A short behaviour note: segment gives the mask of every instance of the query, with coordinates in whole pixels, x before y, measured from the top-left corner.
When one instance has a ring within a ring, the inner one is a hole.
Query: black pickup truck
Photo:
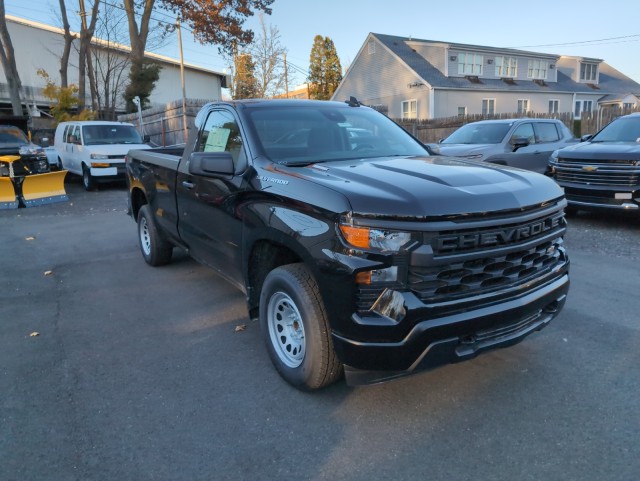
[[[548,174],[564,189],[570,210],[613,210],[640,213],[640,113],[633,113],[615,119],[593,136],[586,136],[581,143],[555,151],[549,160]]]
[[[137,222],[141,251],[147,263],[154,266],[168,262],[176,245],[239,287],[246,295],[250,318],[258,318],[269,355],[282,378],[302,390],[318,389],[338,380],[344,371],[349,385],[377,382],[469,358],[493,348],[511,345],[547,325],[562,309],[569,287],[568,260],[562,240],[566,230],[563,192],[551,179],[539,174],[462,159],[428,155],[426,147],[385,116],[352,100],[344,102],[258,100],[210,103],[196,116],[196,131],[182,152],[170,149],[131,151],[126,160],[131,215]]]

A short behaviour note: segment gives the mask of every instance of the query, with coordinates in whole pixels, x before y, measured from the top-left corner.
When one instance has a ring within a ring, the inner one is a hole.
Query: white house
[[[544,113],[573,112],[578,119],[583,111],[594,111],[608,102],[636,108],[639,104],[640,85],[600,59],[539,53],[520,50],[426,40],[370,33],[333,96],[338,101],[354,96],[364,104],[375,106],[392,118],[412,119],[428,119],[477,114]]]
[[[63,29],[9,15],[6,15],[7,26],[13,43],[18,70],[25,94],[29,110],[37,115],[34,105],[39,109],[46,110],[51,102],[41,94],[46,82],[36,73],[40,69],[45,69],[55,83],[59,83],[60,59],[64,45]],[[160,77],[150,97],[151,106],[162,105],[180,99],[182,95],[179,60],[152,53],[145,53],[146,58],[161,65]],[[222,97],[221,88],[226,87],[226,74],[184,63],[186,97],[197,99],[218,100]],[[130,51],[129,47],[94,38],[93,45],[104,48],[108,47],[123,59],[128,58]],[[78,82],[77,51],[79,41],[77,37],[72,50],[68,73],[69,84]],[[0,67],[0,107],[5,111],[11,107],[4,70]],[[124,100],[119,98],[119,107],[124,108]],[[87,92],[89,88],[87,79]]]

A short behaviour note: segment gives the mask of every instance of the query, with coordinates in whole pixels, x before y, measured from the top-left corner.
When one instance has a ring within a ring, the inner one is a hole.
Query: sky
[[[278,28],[281,44],[288,50],[287,60],[293,67],[288,72],[296,84],[304,83],[310,55],[314,37],[318,34],[332,39],[344,68],[354,60],[369,32],[456,43],[511,48],[543,53],[582,56],[601,59],[634,80],[640,83],[640,24],[638,20],[640,5],[628,0],[595,1],[543,0],[524,2],[489,0],[482,2],[467,0],[449,1],[409,0],[275,0],[271,6],[273,13],[264,17],[264,23]],[[57,18],[58,0],[5,0],[5,13],[56,26],[61,25]],[[229,68],[228,64],[218,53],[217,46],[199,45],[186,30],[183,34],[183,50],[185,62],[220,72]],[[177,36],[173,35],[157,53],[179,59]],[[72,25],[77,24],[77,1],[66,1]],[[254,15],[245,24],[255,32],[259,30],[259,19]],[[158,18],[168,18],[158,11]],[[119,4],[121,0],[107,0]]]

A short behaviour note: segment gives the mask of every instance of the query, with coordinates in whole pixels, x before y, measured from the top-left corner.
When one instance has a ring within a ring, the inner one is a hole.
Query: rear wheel
[[[308,268],[302,264],[291,264],[276,268],[267,275],[262,288],[260,302],[260,321],[263,337],[270,357],[279,374],[288,382],[296,388],[307,391],[322,388],[331,384],[341,377],[342,369],[334,350],[327,315],[316,282]]]
[[[94,178],[91,174],[90,170],[87,166],[83,164],[82,169],[82,174],[83,186],[86,191],[90,191],[96,189],[96,182]]]
[[[144,205],[140,210],[138,214],[138,236],[139,244],[143,257],[148,264],[152,266],[158,266],[166,264],[171,260],[173,246],[169,242],[162,238],[157,229],[154,222],[149,205]]]

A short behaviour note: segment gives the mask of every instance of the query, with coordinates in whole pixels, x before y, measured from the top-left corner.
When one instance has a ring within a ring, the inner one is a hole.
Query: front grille
[[[487,225],[485,221],[471,222],[463,228],[422,233],[423,244],[407,255],[396,255],[393,264],[398,266],[399,278],[397,283],[366,285],[358,285],[356,293],[356,308],[361,311],[368,310],[385,289],[409,290],[424,303],[439,303],[462,300],[476,296],[488,295],[532,283],[562,269],[567,262],[563,244],[563,236],[566,230],[566,223],[563,210],[547,210],[544,215],[537,217],[529,216],[525,221],[516,216]]]
[[[486,293],[509,287],[521,285],[546,275],[565,262],[562,237],[532,247],[503,255],[492,255],[430,267],[409,266],[408,287],[424,302],[438,302],[454,300]]]
[[[125,154],[120,154],[116,155],[109,155],[107,156],[109,160],[124,160]]]
[[[624,186],[632,186],[640,184],[640,169],[635,161],[620,160],[602,161],[576,160],[559,158],[555,166],[555,179],[559,182],[573,183],[586,185],[609,186],[617,187]]]

